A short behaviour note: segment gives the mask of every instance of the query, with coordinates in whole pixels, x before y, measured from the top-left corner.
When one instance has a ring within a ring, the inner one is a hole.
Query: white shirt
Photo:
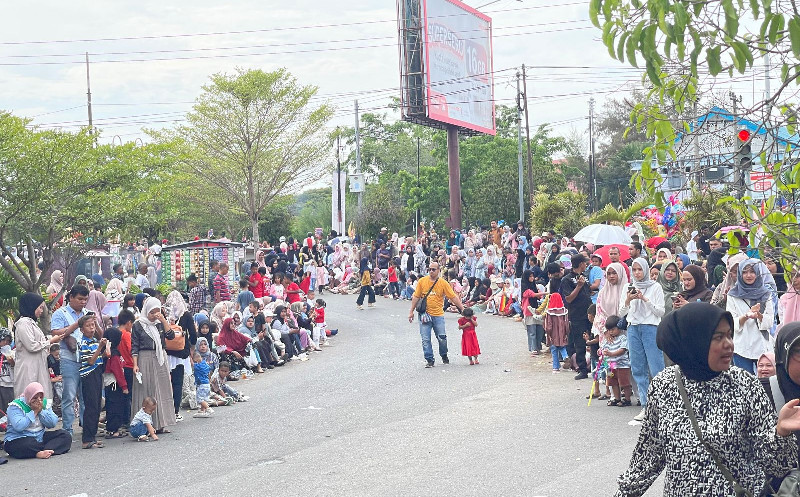
[[[740,356],[749,359],[757,360],[763,353],[771,351],[769,339],[769,331],[774,321],[774,306],[771,298],[766,301],[762,320],[748,319],[741,327],[738,319],[750,312],[750,305],[744,300],[728,294],[726,308],[733,316],[734,327],[733,340],[735,353]]]
[[[696,243],[693,239],[688,242],[686,247],[688,256],[691,261],[695,261],[699,260],[698,248]]]
[[[144,289],[152,287],[151,286],[149,280],[146,275],[140,274],[138,274],[135,281],[136,281],[136,285],[140,290]]]
[[[657,326],[665,312],[665,303],[663,289],[657,282],[642,292],[647,301],[636,299],[632,300],[629,306],[625,305],[627,295],[624,294],[621,298],[619,314],[621,318],[627,316],[627,320],[630,325],[648,324]]]

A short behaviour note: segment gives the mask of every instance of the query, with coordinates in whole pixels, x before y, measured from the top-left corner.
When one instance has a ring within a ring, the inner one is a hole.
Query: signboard
[[[425,61],[428,119],[492,135],[496,134],[492,66],[491,18],[456,0],[424,0],[423,7],[425,50]]]
[[[350,193],[361,193],[365,191],[365,183],[364,174],[358,173],[350,175]]]
[[[759,171],[754,171],[750,173],[751,189],[753,192],[760,193],[771,191],[774,185],[774,179],[771,173]]]

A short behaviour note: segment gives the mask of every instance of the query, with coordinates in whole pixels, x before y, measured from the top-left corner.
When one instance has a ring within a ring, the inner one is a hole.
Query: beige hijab
[[[155,297],[149,297],[144,302],[139,320],[148,336],[152,339],[155,345],[155,351],[160,365],[163,365],[166,359],[166,354],[163,349],[161,337],[156,324],[161,321],[149,321],[149,313],[154,309],[161,308],[161,303],[159,299]]]

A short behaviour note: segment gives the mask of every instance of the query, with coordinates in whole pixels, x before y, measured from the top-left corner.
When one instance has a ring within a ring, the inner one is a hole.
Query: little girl
[[[325,312],[326,302],[322,299],[317,299],[313,302],[315,306],[313,314],[314,324],[312,335],[312,339],[316,345],[330,345],[327,341],[327,325],[325,321]]]
[[[471,365],[479,364],[478,357],[480,350],[475,328],[477,325],[477,319],[474,315],[474,311],[470,308],[465,308],[462,312],[462,317],[458,321],[459,327],[462,331],[462,339],[461,343],[462,349],[462,355],[468,357]]]
[[[629,357],[627,336],[618,328],[619,316],[613,315],[606,319],[606,339],[603,345],[603,356],[608,362],[609,371],[607,380],[613,391],[614,398],[608,401],[608,406],[631,406],[632,389],[631,384],[631,365]],[[620,399],[620,390],[622,390],[622,396]]]

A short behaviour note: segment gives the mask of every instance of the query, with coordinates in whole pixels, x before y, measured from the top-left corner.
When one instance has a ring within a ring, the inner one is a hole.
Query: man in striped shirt
[[[227,263],[219,263],[219,271],[214,280],[214,289],[215,303],[217,303],[231,300],[231,292],[227,276],[229,268]]]

